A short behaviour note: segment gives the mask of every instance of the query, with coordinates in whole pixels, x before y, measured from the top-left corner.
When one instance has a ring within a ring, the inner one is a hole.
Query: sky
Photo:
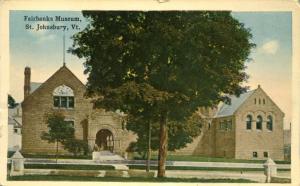
[[[16,10],[10,12],[10,84],[9,93],[20,103],[23,99],[24,73],[24,68],[28,65],[31,69],[31,82],[43,82],[62,66],[63,62],[63,33],[65,33],[65,50],[72,46],[72,35],[85,28],[87,21],[82,15],[80,11],[24,11]],[[246,72],[250,77],[244,84],[255,90],[259,84],[263,89],[280,108],[285,114],[285,128],[288,128],[291,121],[292,107],[291,83],[292,71],[292,16],[290,12],[232,12],[233,17],[237,19],[245,25],[245,27],[250,29],[253,36],[252,42],[256,44],[256,48],[252,50],[250,55],[251,61],[246,63],[247,67]],[[70,70],[85,84],[87,76],[83,74],[83,59],[79,59],[75,56],[69,53],[65,53],[65,61]],[[44,16],[53,17],[57,16],[68,17],[79,17],[80,21],[69,22],[53,21],[31,21],[25,20],[24,16]],[[50,26],[54,24],[58,26],[67,26],[69,30],[36,30],[37,24]],[[78,26],[77,29],[71,29],[74,24]],[[27,25],[32,25],[31,29],[26,29]]]

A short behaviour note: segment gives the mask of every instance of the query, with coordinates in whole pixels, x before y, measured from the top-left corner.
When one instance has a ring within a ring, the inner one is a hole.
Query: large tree
[[[168,128],[167,123],[174,122],[184,123],[199,106],[211,106],[227,98],[228,93],[238,95],[247,89],[240,84],[247,79],[247,75],[244,71],[246,67],[245,62],[248,58],[251,48],[255,45],[250,42],[251,36],[250,31],[241,23],[232,17],[230,12],[171,11],[153,11],[147,12],[133,11],[129,12],[121,11],[84,11],[83,15],[88,19],[90,24],[82,31],[73,36],[74,42],[71,52],[81,58],[85,58],[85,71],[88,75],[87,95],[95,98],[95,106],[111,110],[120,109],[128,114],[129,119],[144,117],[152,123],[159,123],[160,133],[159,137],[160,141],[159,150],[158,177],[163,177],[165,173],[165,164],[168,146]]]

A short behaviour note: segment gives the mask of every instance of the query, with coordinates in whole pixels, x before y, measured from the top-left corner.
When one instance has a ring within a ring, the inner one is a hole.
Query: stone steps
[[[109,161],[120,160],[124,160],[124,158],[119,155],[113,153],[109,151],[100,151],[98,152],[93,152],[93,160],[96,161]]]

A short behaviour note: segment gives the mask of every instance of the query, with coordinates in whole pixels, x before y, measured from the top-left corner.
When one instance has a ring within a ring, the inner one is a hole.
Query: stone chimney
[[[25,74],[24,83],[24,100],[30,93],[30,88],[31,90],[30,85],[30,81],[31,71],[30,67],[25,67],[24,76]]]

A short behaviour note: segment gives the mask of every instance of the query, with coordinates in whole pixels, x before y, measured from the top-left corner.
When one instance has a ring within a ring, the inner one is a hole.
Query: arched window
[[[56,87],[53,92],[53,95],[54,107],[61,108],[74,108],[74,94],[73,90],[69,87],[65,85],[61,85],[61,86]]]
[[[252,126],[252,116],[251,115],[247,115],[246,122],[246,128],[247,130],[251,130]]]
[[[273,130],[273,120],[272,116],[269,115],[267,118],[267,129],[271,131]]]
[[[262,123],[263,121],[262,116],[258,115],[260,116],[257,116],[256,125],[256,129],[261,130],[262,130]]]

